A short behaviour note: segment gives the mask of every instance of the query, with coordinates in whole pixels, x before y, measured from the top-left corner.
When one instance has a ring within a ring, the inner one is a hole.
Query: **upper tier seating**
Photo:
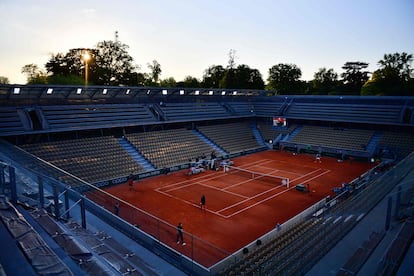
[[[87,127],[92,128],[112,127],[144,124],[150,122],[155,122],[155,118],[145,105],[135,104],[99,104],[93,105],[90,104],[86,105],[70,105],[48,106],[40,106],[48,126],[44,128],[61,129],[78,129]]]
[[[398,123],[400,119],[401,109],[401,105],[391,105],[343,104],[326,103],[306,102],[296,102],[294,101],[287,110],[286,116],[289,118],[304,119],[309,119],[327,121],[340,121],[355,122],[386,123]]]
[[[258,116],[271,117],[275,116],[280,114],[280,109],[281,109],[283,105],[283,101],[273,102],[275,101],[265,101],[261,102],[253,102],[255,114]]]
[[[8,133],[13,133],[17,132],[22,134],[25,130],[18,113],[15,107],[0,107],[0,133],[1,131],[3,136],[4,135]]]
[[[191,130],[183,129],[173,129],[171,130],[156,131],[139,133],[131,133],[126,136],[131,143],[153,164],[154,164],[158,169],[185,163],[189,163],[189,159],[197,158],[203,155],[207,155],[214,149],[199,139]]]
[[[198,130],[203,134],[222,148],[228,153],[232,153],[245,151],[262,147],[255,138],[251,129],[248,123],[231,123],[227,124],[223,124],[203,126],[199,126]]]
[[[78,139],[49,142],[33,144],[27,144],[20,146],[25,150],[82,179],[90,183],[95,183],[100,181],[122,177],[128,175],[132,172],[137,173],[145,171],[142,167],[134,161],[130,155],[123,149],[116,138],[109,136],[101,137]]]
[[[218,118],[225,118],[230,115],[223,106],[216,102],[199,102],[197,103],[168,103],[160,105],[163,112],[166,120],[170,121],[175,120],[198,120]]]
[[[247,102],[228,102],[227,105],[230,106],[233,111],[233,115],[240,116],[250,116],[255,115],[254,107],[252,103],[245,101]]]
[[[328,127],[314,126],[308,126],[303,126],[303,127],[299,133],[291,140],[292,143],[308,145],[317,147],[320,146],[334,148],[338,148],[347,150],[362,151],[366,151],[366,147],[374,133],[375,132],[370,130],[354,129],[332,128]]]

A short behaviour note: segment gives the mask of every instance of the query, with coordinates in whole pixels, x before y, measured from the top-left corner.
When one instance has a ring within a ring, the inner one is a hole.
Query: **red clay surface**
[[[344,182],[350,182],[374,166],[370,163],[345,161],[340,163],[334,158],[322,157],[322,163],[316,163],[314,156],[305,154],[293,155],[289,152],[283,152],[271,150],[233,159],[235,166],[290,179],[290,188],[248,179],[219,171],[207,171],[198,175],[188,176],[182,171],[141,180],[135,183],[135,190],[130,190],[127,184],[122,184],[105,189],[105,191],[121,199],[119,216],[155,237],[175,250],[207,267],[212,265],[273,229],[277,223],[283,223],[325,197],[333,194],[332,189],[340,186]],[[95,193],[87,195],[112,211],[115,202]],[[176,244],[176,224],[183,222],[186,246]],[[311,193],[306,193],[295,190],[295,185],[302,183],[309,186]],[[121,201],[127,202],[160,220],[159,221],[135,210]],[[203,193],[206,197],[206,211],[200,210],[200,198]]]

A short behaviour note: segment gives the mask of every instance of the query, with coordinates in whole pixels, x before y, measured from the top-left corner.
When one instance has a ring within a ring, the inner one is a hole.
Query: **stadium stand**
[[[280,135],[285,135],[291,133],[296,127],[295,123],[291,125],[287,128],[286,129],[276,128],[272,125],[267,123],[261,124],[258,123],[257,127],[261,134],[264,140],[266,141],[270,140],[275,141],[276,138]]]
[[[16,133],[24,133],[25,129],[22,122],[17,109],[13,107],[0,107],[0,129],[4,136],[5,135]]]
[[[414,135],[411,133],[384,131],[381,136],[379,143],[378,147],[379,145],[380,150],[388,151],[392,151],[401,156],[405,156],[414,151]]]
[[[204,155],[207,155],[215,149],[202,141],[190,130],[181,128],[181,129],[164,130],[135,133],[131,133],[126,135],[129,141],[148,159],[158,168],[172,167],[181,164],[188,164],[190,159],[198,158]]]
[[[48,106],[42,106],[41,108],[45,121],[43,128],[46,129],[50,128],[55,130],[62,129],[66,130],[83,129],[89,129],[126,126],[154,122],[155,120],[153,115],[146,106],[139,104],[96,104],[92,105],[70,105]]]
[[[342,149],[346,150],[366,152],[368,144],[374,133],[374,131],[369,130],[355,129],[335,128],[316,126],[310,126],[306,125],[308,126],[304,126],[298,134],[290,140],[290,142],[298,144],[320,147]]]
[[[369,257],[384,236],[384,232],[378,233],[373,231],[370,235],[368,240],[363,243],[354,253],[336,275],[340,276],[341,275],[345,276],[346,275],[356,275],[359,270]]]
[[[400,231],[390,246],[385,255],[381,261],[378,267],[377,275],[394,275],[397,273],[405,254],[412,243],[414,238],[414,218],[412,218],[405,222],[402,227]]]
[[[264,99],[261,101],[257,101],[253,103],[254,111],[255,115],[261,117],[271,117],[279,115],[283,113],[282,109],[285,107],[284,102],[285,102],[285,98],[281,97],[282,98],[277,98],[277,101],[271,101]]]
[[[222,148],[228,153],[240,152],[253,149],[257,149],[263,147],[263,146],[259,144],[252,133],[252,129],[248,123],[231,123],[227,124],[222,124],[203,126],[198,126],[197,129],[212,141],[218,145]]]
[[[349,122],[366,122],[382,124],[397,124],[402,122],[401,117],[405,100],[404,98],[385,100],[378,98],[373,99],[368,97],[337,97],[325,99],[312,99],[312,97],[297,97],[290,103],[285,113],[286,117],[294,119],[303,119],[312,118],[313,120],[330,121],[340,122],[344,121]]]
[[[120,145],[117,139],[111,136],[104,136],[102,137],[86,138],[49,142],[21,145],[21,148],[46,161],[88,182],[93,183],[101,181],[129,175],[131,172],[136,173],[145,171],[138,163],[133,160],[130,156]]]
[[[165,116],[165,119],[169,121],[184,121],[182,120],[191,121],[198,121],[202,120],[219,118],[228,117],[229,115],[225,108],[218,103],[214,102],[207,102],[185,103],[164,103],[160,106]]]
[[[3,223],[16,243],[16,247],[10,248],[13,252],[9,251],[14,257],[19,256],[16,252],[19,248],[30,263],[34,271],[34,274],[30,268],[20,268],[17,270],[21,273],[25,271],[29,275],[74,275],[62,259],[57,256],[57,255],[50,247],[40,235],[15,207],[2,196],[0,203],[0,215]],[[19,260],[22,266],[27,266],[27,264],[22,257]]]
[[[225,105],[228,106],[231,111],[231,114],[235,116],[253,116],[255,115],[254,108],[253,104],[249,102],[229,102]]]

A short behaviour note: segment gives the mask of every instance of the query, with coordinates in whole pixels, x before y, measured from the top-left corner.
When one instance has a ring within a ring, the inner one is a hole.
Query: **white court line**
[[[278,171],[288,173],[294,175],[303,175],[299,173],[295,173],[290,171],[283,170],[282,170],[279,169],[274,171]],[[264,166],[257,166],[259,167],[268,169],[272,169],[271,168]]]
[[[209,176],[211,175],[200,175],[202,176],[195,177],[191,179],[186,180],[179,182],[174,183],[155,189],[157,191],[165,190],[163,191],[168,192],[178,189],[179,189],[182,187],[187,187],[192,185],[190,185],[178,186],[181,184],[187,183],[191,181],[197,182],[201,180],[201,181],[206,180],[210,180],[222,177],[224,175]],[[268,161],[263,162],[263,160],[261,160],[250,163],[245,164],[244,166],[251,166],[252,164],[261,163],[259,162],[268,163],[274,160],[267,159],[263,159]],[[173,187],[175,188],[164,190],[164,189],[169,187]]]
[[[275,197],[288,191],[295,188],[296,187],[292,187],[290,188],[285,190],[269,197],[262,200],[240,210],[230,215],[226,216],[225,217],[225,218],[229,218],[251,208],[264,202]],[[328,170],[324,172],[303,182],[304,183],[306,183],[312,180],[325,174],[330,172],[330,170]],[[220,212],[225,209],[222,209],[222,210],[217,211]],[[228,208],[224,208],[226,209]]]
[[[254,196],[246,199],[242,201],[235,204],[229,206],[218,211],[219,212],[225,211],[226,210],[243,203],[255,198],[269,192],[279,188],[283,186],[277,186],[273,188],[265,191]],[[318,170],[311,172],[296,179],[292,181],[292,182],[298,179],[302,178],[307,175],[317,172],[317,171],[321,169],[318,169]],[[327,172],[320,174],[316,176],[317,177],[318,177],[326,173]],[[316,178],[314,177],[305,182],[304,183],[308,182],[313,179]],[[292,189],[293,187],[290,188],[285,191]],[[272,197],[269,198],[273,198],[273,195]],[[281,193],[276,194],[277,195]],[[249,208],[251,207],[246,207]]]
[[[239,182],[238,182],[235,184],[228,186],[222,189],[226,190],[230,188],[236,187],[252,181],[256,180],[260,181],[260,177],[256,178],[254,178]],[[275,178],[279,178],[278,177],[282,179],[287,178],[285,177],[278,176],[276,175],[272,175],[271,173],[279,171],[280,170],[275,170],[268,173],[263,173],[263,174],[271,176],[274,176]],[[231,172],[230,173],[231,175]]]
[[[306,174],[294,179],[290,181],[290,183],[298,180],[299,179],[303,178],[316,172],[320,170],[323,170],[319,168],[319,169],[312,171]],[[330,171],[329,169],[328,171]]]
[[[167,193],[160,191],[158,191],[158,192],[167,196],[183,202],[199,209],[200,209],[200,207],[199,205],[194,203],[190,201],[185,200],[180,197],[173,196],[172,194]],[[207,208],[203,209],[205,210],[199,210],[202,211],[206,211],[210,213],[214,214],[223,218],[227,218],[226,217],[214,211],[212,211]]]
[[[252,179],[223,188],[218,188],[214,186],[207,185],[200,182],[220,178],[226,175],[221,174],[217,175],[204,175],[194,178],[190,180],[186,180],[168,185],[155,189],[157,191],[165,195],[184,202],[190,205],[198,208],[199,206],[194,203],[172,195],[169,192],[194,185],[196,184],[211,188],[234,195],[245,199],[237,203],[227,207],[218,211],[211,211],[206,208],[206,211],[224,218],[229,218],[253,207],[276,196],[281,194],[294,188],[294,186],[284,191],[278,193],[261,201],[227,216],[220,214],[220,212],[243,203],[249,200],[257,197],[274,190],[283,187],[281,186],[277,186],[274,188],[265,191],[250,198],[243,195],[227,191],[225,189],[243,184],[250,181],[252,181],[255,179]],[[243,167],[254,166],[253,164],[258,164],[262,165],[264,164],[273,162],[275,160],[263,159],[268,161],[263,162],[263,160],[258,161],[246,164],[239,167]],[[291,183],[308,175],[316,172],[320,170],[320,168],[316,170],[301,176],[289,182]],[[329,170],[307,180],[302,183],[306,183],[331,171]],[[169,187],[175,187],[170,189],[163,191],[162,190]],[[179,184],[183,184],[188,183],[183,186],[178,186]],[[279,170],[273,170],[276,171],[281,171]]]

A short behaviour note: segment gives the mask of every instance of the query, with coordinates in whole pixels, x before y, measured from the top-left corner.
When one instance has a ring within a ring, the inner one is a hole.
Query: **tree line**
[[[378,69],[373,72],[367,72],[368,63],[361,61],[348,61],[342,67],[343,71],[340,75],[331,68],[320,68],[314,75],[313,81],[301,81],[302,71],[296,64],[280,63],[269,68],[266,84],[259,70],[252,68],[245,64],[236,64],[235,50],[229,50],[228,65],[212,65],[205,70],[201,80],[189,75],[179,82],[172,77],[161,79],[160,77],[162,72],[161,65],[155,60],[147,64],[149,72],[143,73],[140,66],[134,64],[134,60],[128,53],[129,46],[119,41],[116,33],[115,40],[104,41],[97,43],[96,47],[91,49],[79,48],[70,49],[67,53],[52,54],[42,70],[34,63],[23,66],[22,71],[27,77],[27,84],[42,84],[81,85],[85,84],[85,73],[89,85],[128,86],[151,86],[197,88],[250,89],[269,90],[269,94],[276,95],[287,95],[291,94],[304,95],[414,95],[414,87],[413,70],[411,66],[413,55],[405,53],[397,53],[385,54],[382,59],[378,61]],[[0,77],[1,83],[8,83],[7,77]]]

